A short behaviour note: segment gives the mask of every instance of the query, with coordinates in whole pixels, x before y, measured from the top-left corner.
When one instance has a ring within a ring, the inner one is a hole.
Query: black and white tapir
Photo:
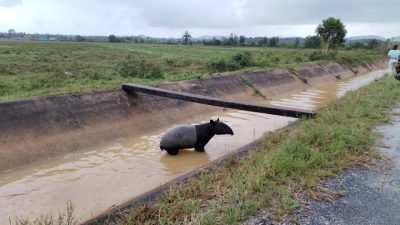
[[[195,148],[196,151],[202,152],[206,151],[204,149],[205,145],[209,142],[214,135],[222,135],[227,134],[234,135],[233,131],[229,126],[222,122],[220,122],[218,117],[217,121],[210,120],[210,122],[208,123],[197,125],[178,125],[168,129],[161,139],[160,144],[160,149],[165,150],[171,155],[176,155],[180,149],[189,148]]]

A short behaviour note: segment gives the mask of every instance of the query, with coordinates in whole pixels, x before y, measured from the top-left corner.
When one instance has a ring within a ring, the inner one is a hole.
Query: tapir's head
[[[219,117],[216,121],[212,120],[210,120],[210,124],[211,124],[216,135],[222,135],[227,134],[234,135],[234,133],[230,127],[224,123],[219,121]]]

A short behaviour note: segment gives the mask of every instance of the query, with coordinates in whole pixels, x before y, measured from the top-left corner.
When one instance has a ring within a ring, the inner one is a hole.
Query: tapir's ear
[[[210,124],[215,124],[215,121],[211,120],[210,119]]]
[[[218,116],[217,122],[219,122],[219,118]]]

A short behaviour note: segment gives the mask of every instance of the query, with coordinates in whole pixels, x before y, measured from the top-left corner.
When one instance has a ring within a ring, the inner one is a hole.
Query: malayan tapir
[[[204,147],[211,139],[215,135],[223,135],[227,134],[234,135],[234,133],[230,127],[224,123],[219,121],[219,117],[216,121],[212,120],[208,123],[197,125],[178,125],[168,129],[161,139],[160,144],[160,149],[165,150],[171,155],[177,155],[180,149],[191,148],[195,148],[196,151],[203,152],[205,151]]]

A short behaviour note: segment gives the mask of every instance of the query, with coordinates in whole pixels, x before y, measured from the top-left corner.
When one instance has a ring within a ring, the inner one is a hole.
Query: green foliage
[[[229,37],[223,41],[224,46],[225,45],[234,46],[238,45],[238,36],[232,33],[231,33]]]
[[[277,37],[273,37],[269,39],[269,47],[278,47],[279,43],[279,38]]]
[[[373,39],[369,40],[367,45],[368,49],[377,49],[380,45],[379,41],[376,39]]]
[[[146,63],[154,65],[162,71],[165,81],[175,81],[185,79],[195,79],[199,77],[207,77],[212,72],[234,71],[245,68],[249,71],[276,68],[285,68],[289,66],[295,66],[299,63],[305,64],[313,62],[308,58],[312,50],[304,49],[241,47],[210,46],[196,45],[189,47],[180,45],[136,44],[87,43],[59,42],[12,42],[0,41],[0,101],[4,100],[66,93],[87,91],[96,89],[115,88],[126,82],[147,83],[159,81],[152,78],[142,78],[119,73],[119,64],[124,68],[123,62],[127,61],[128,56],[138,59],[144,59]],[[370,51],[358,51],[339,51],[339,57],[344,56],[357,59],[353,63],[359,63],[364,59],[378,59],[384,52]],[[161,77],[157,68],[155,74],[147,77]],[[250,61],[247,53],[243,52],[249,52],[251,56]]]
[[[258,46],[268,46],[269,40],[267,37],[264,37],[258,41]]]
[[[367,47],[366,45],[361,42],[357,41],[353,42],[351,42],[347,47],[346,45],[346,49],[366,49]]]
[[[337,58],[338,53],[337,51],[323,52],[319,50],[318,51],[314,51],[309,55],[309,59],[310,61],[323,60],[333,60]]]
[[[76,225],[79,223],[78,222],[74,215],[74,208],[71,202],[67,202],[66,210],[63,212],[59,211],[57,216],[49,215],[43,215],[33,221],[23,218],[19,218],[17,217],[13,219],[10,219],[10,225]]]
[[[321,41],[320,37],[316,36],[308,36],[305,38],[304,47],[307,48],[321,48]]]
[[[83,42],[87,40],[83,37],[79,35],[76,35],[75,37],[75,41],[78,42]]]
[[[185,31],[183,35],[182,36],[183,43],[187,45],[190,44],[190,41],[192,37],[190,33],[188,32],[190,31]]]
[[[131,56],[124,61],[118,64],[117,70],[119,74],[123,77],[132,77],[150,79],[160,79],[164,78],[164,75],[160,67],[157,66],[143,59],[139,59],[135,57],[131,58]]]
[[[175,64],[175,60],[172,58],[165,58],[165,60],[164,60],[167,65],[171,66]]]
[[[211,72],[218,72],[233,71],[241,68],[238,65],[234,63],[230,60],[227,60],[223,58],[219,58],[221,59],[214,59],[209,61],[207,65],[208,70]]]
[[[345,37],[347,32],[345,28],[345,26],[341,21],[340,19],[332,18],[334,17],[330,17],[326,19],[316,28],[316,33],[321,37],[326,50],[330,49],[334,49],[342,45],[345,41]]]
[[[293,45],[294,48],[298,48],[300,45],[300,40],[301,39],[297,38],[296,37],[295,42]]]
[[[208,69],[212,72],[220,72],[231,71],[236,70],[254,65],[254,64],[251,53],[249,52],[244,52],[240,53],[237,53],[232,56],[229,60],[227,60],[223,58],[219,59],[215,59],[208,62]]]
[[[245,36],[241,35],[239,38],[239,45],[244,46],[245,44],[246,39]]]
[[[246,51],[247,52],[238,53],[234,54],[231,59],[231,61],[235,64],[239,65],[240,69],[241,68],[252,66],[253,62],[251,53]]]
[[[108,42],[113,43],[119,43],[124,42],[124,40],[120,38],[116,37],[118,36],[113,35],[109,35],[108,38]]]

